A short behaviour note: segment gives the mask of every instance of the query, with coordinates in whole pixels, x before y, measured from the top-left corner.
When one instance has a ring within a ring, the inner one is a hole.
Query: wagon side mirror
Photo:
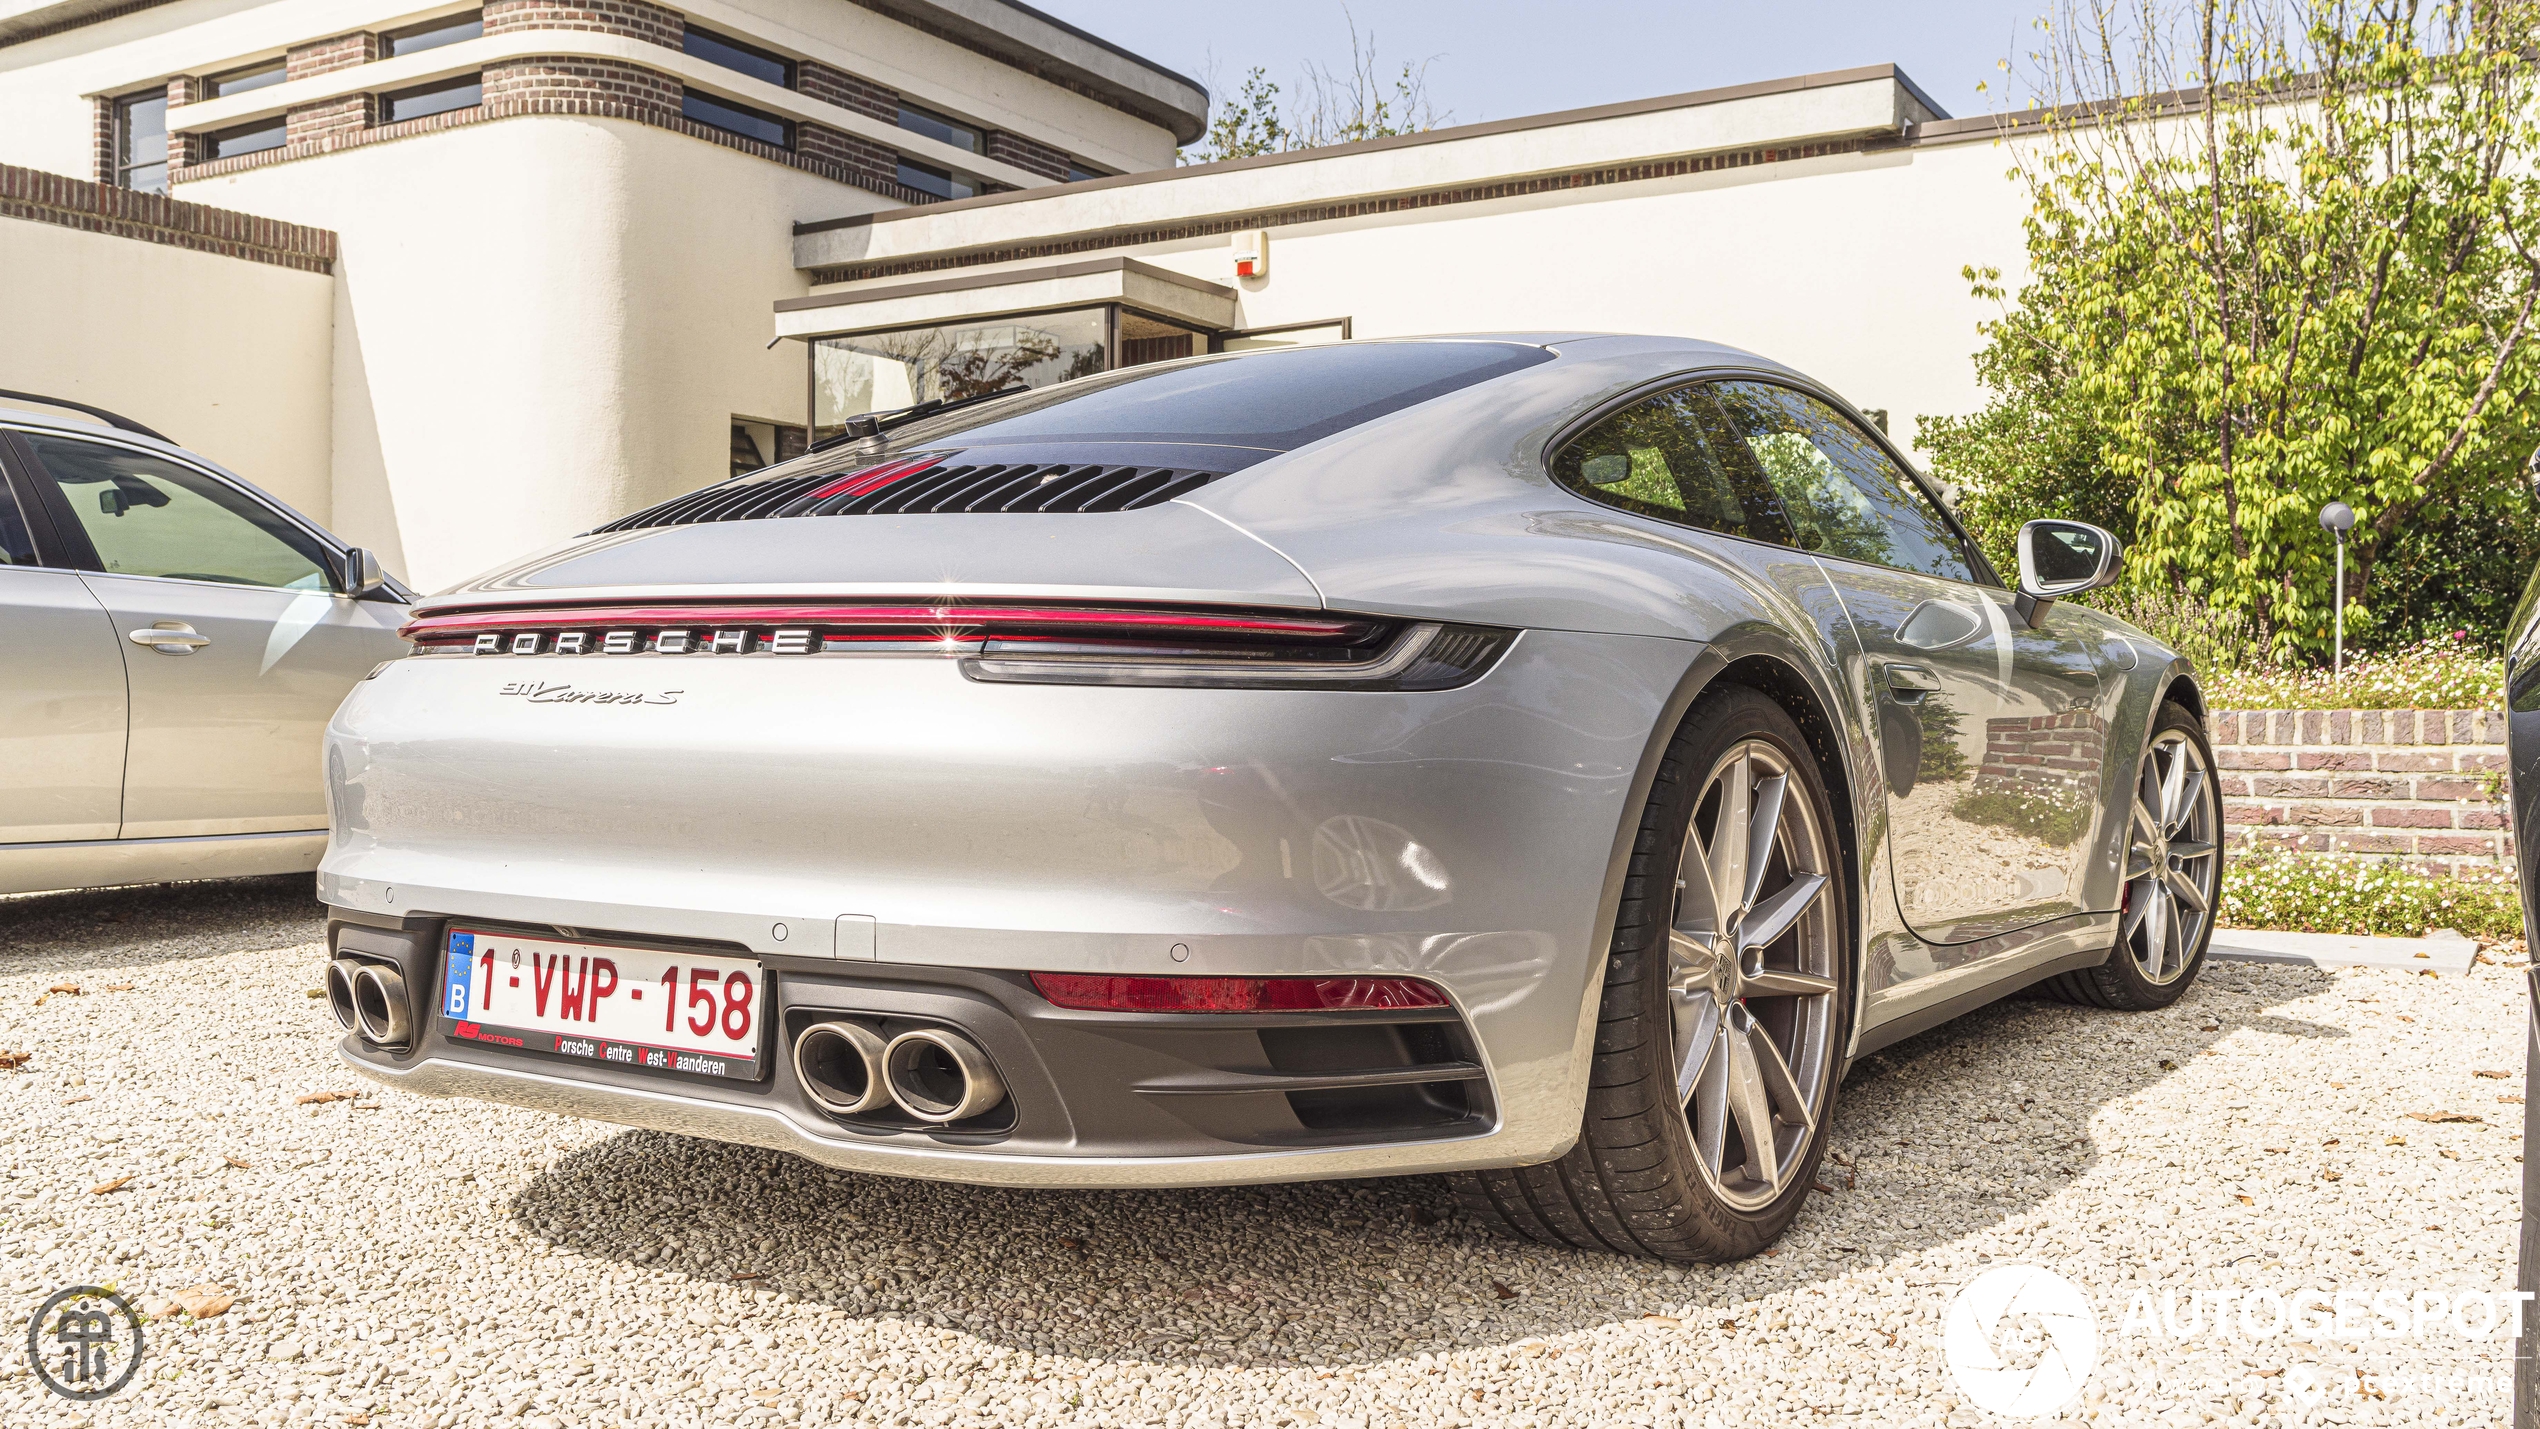
[[[2018,532],[2017,549],[2020,570],[2015,609],[2028,626],[2037,627],[2056,600],[2114,584],[2121,574],[2122,545],[2109,531],[2084,523],[2051,519],[2026,522]]]

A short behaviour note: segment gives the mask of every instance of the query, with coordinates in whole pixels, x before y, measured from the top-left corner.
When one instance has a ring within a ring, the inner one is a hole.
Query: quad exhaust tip
[[[813,1101],[832,1115],[851,1116],[871,1113],[891,1103],[892,1097],[884,1071],[885,1040],[872,1030],[854,1023],[834,1021],[815,1024],[798,1035],[791,1054],[797,1077]]]
[[[403,977],[393,969],[375,963],[357,963],[350,976],[354,1020],[361,1035],[373,1043],[392,1046],[406,1043],[412,1029]],[[330,989],[335,969],[344,966],[344,959],[330,967]]]
[[[885,1047],[882,1058],[884,1075],[892,1099],[910,1116],[931,1123],[952,1123],[985,1113],[1005,1100],[1006,1090],[983,1052],[966,1038],[940,1029],[921,1028],[896,1035]]]

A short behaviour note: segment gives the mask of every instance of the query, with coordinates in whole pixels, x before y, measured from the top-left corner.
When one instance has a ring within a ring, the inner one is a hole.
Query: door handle
[[[1922,666],[1900,663],[1885,664],[1885,679],[1890,691],[1902,700],[1911,700],[1941,690],[1941,683],[1932,671]]]
[[[211,643],[209,638],[198,633],[189,625],[180,621],[161,621],[150,627],[129,631],[128,638],[134,643],[149,647],[164,655],[183,656]]]

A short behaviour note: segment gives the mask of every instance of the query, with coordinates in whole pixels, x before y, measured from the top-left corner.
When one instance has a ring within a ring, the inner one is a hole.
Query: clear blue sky
[[[1387,69],[1427,58],[1431,101],[1458,122],[1475,122],[1874,63],[1895,62],[1950,114],[1965,117],[2005,107],[2006,79],[1995,64],[2036,47],[2031,22],[2049,0],[1571,0],[1560,4],[1485,0],[1347,0],[1363,38],[1371,32]],[[1202,0],[1028,0],[1042,10],[1228,94],[1256,64],[1289,89],[1303,61],[1344,71],[1351,53],[1342,0],[1251,0],[1247,3],[1206,3]]]

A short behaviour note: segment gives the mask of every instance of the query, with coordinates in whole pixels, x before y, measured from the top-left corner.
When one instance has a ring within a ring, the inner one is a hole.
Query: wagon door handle
[[[211,642],[209,638],[198,633],[188,624],[178,621],[161,621],[150,627],[129,631],[128,638],[134,643],[149,647],[164,655],[186,655]]]
[[[1940,690],[1941,684],[1936,675],[1926,667],[1900,663],[1890,663],[1885,666],[1885,677],[1888,688],[1899,700],[1910,701]]]

